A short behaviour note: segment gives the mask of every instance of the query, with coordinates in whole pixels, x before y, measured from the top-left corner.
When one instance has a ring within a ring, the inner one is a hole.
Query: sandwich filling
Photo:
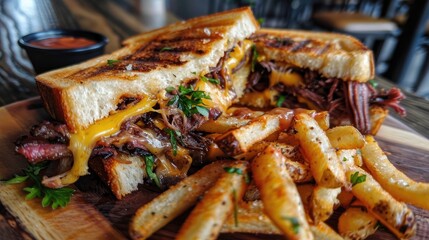
[[[265,56],[253,50],[252,60],[255,58],[253,70],[249,76],[244,102],[254,107],[258,107],[263,108],[273,106],[291,108],[307,108],[319,111],[328,111],[330,115],[330,122],[332,126],[345,125],[353,125],[365,134],[374,132],[374,126],[372,126],[370,112],[375,108],[385,109],[389,106],[401,115],[405,115],[405,111],[398,103],[405,97],[398,88],[393,88],[387,91],[383,90],[379,92],[373,85],[371,81],[363,82],[345,80],[340,78],[330,77],[326,77],[316,71],[298,67],[282,61],[270,60],[270,56]],[[292,52],[302,50],[307,45],[312,45],[312,40],[299,40],[288,38],[283,38],[267,39],[266,36],[255,36],[255,41],[266,41],[263,43],[273,48],[288,48]],[[315,54],[323,54],[323,52],[318,52]],[[329,49],[326,47],[322,49]]]
[[[22,137],[17,143],[16,151],[26,157],[31,164],[46,160],[54,160],[67,159],[73,162],[71,169],[51,177],[44,179],[43,184],[52,188],[58,188],[74,183],[79,177],[88,174],[88,164],[96,166],[95,162],[108,162],[113,158],[117,159],[124,155],[138,156],[141,160],[141,168],[146,170],[144,174],[147,180],[163,188],[185,177],[192,164],[202,164],[209,145],[212,142],[194,129],[209,119],[215,120],[236,100],[241,93],[234,89],[244,87],[247,75],[241,72],[249,72],[251,42],[246,40],[238,43],[221,58],[216,66],[210,68],[210,73],[194,73],[195,77],[186,81],[179,88],[170,87],[160,92],[157,97],[158,101],[145,97],[125,96],[119,104],[116,112],[107,118],[98,121],[86,129],[72,133],[68,132],[67,127],[63,124],[47,122],[34,126],[29,136]],[[123,196],[115,193],[119,199]],[[126,159],[123,164],[128,164]]]

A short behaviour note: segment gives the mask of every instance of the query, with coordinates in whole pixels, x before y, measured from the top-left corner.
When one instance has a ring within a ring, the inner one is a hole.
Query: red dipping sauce
[[[92,45],[96,43],[96,41],[81,37],[62,36],[64,37],[62,37],[48,38],[39,40],[35,40],[28,43],[34,46],[45,48],[60,49],[69,49],[86,47]]]

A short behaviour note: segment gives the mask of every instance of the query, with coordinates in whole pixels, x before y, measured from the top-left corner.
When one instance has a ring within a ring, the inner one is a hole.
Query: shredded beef
[[[68,143],[70,135],[66,125],[55,122],[43,121],[42,123],[33,126],[30,131],[30,135],[36,138],[46,140],[50,142],[57,143]]]
[[[55,122],[44,121],[39,124],[34,125],[30,131],[30,136],[24,136],[18,139],[15,143],[16,146],[15,151],[20,154],[24,156],[30,163],[37,163],[46,160],[56,160],[64,158],[68,158],[72,157],[72,153],[67,147],[69,141],[70,135],[65,124],[62,124]]]
[[[134,97],[123,97],[117,106],[117,109],[115,110],[122,110],[126,109],[128,105],[135,103],[136,103],[141,99]]]
[[[244,56],[238,64],[233,70],[232,68],[232,73],[235,73],[245,66],[246,63],[250,58],[252,54],[252,51],[247,51]]]
[[[259,64],[256,64],[255,69],[255,71],[251,72],[249,76],[248,75],[248,80],[246,88],[250,90],[258,91],[262,91],[266,89],[269,85],[269,73],[271,72],[272,68],[272,64],[269,62],[263,62]]]
[[[405,115],[405,111],[398,103],[405,97],[398,88],[393,88],[388,91],[377,92],[370,84],[350,81],[343,81],[337,78],[325,78],[315,71],[290,67],[277,66],[272,62],[265,61],[257,64],[256,71],[251,73],[248,80],[247,91],[262,91],[269,87],[269,75],[272,70],[283,72],[290,71],[294,71],[303,76],[304,87],[296,87],[286,86],[281,83],[274,85],[273,88],[285,96],[286,100],[282,103],[282,107],[293,108],[303,108],[314,107],[320,110],[328,111],[330,115],[331,126],[335,126],[345,124],[352,124],[356,127],[363,133],[367,133],[371,130],[369,115],[369,107],[374,104],[384,107],[390,107],[401,115]],[[272,44],[278,47],[290,44],[287,40],[284,41],[272,40]],[[306,102],[302,102],[298,97],[306,98]],[[304,46],[306,43],[301,42],[300,47]]]
[[[369,133],[370,129],[369,108],[369,100],[370,94],[366,83],[348,82],[343,82],[345,93],[347,97],[346,100],[346,105],[351,109],[350,113],[352,114],[354,126],[361,132],[365,134]]]
[[[15,150],[18,153],[24,156],[29,162],[34,164],[46,160],[59,160],[59,159],[71,157],[72,155],[71,151],[68,149],[66,144],[60,143],[51,143],[46,140],[33,138],[23,137],[17,143]]]
[[[379,105],[385,107],[390,107],[396,111],[399,115],[404,116],[406,115],[406,111],[403,107],[399,105],[400,101],[404,99],[405,97],[401,90],[397,88],[391,88],[391,89],[386,92],[387,91],[382,91],[379,93],[374,95],[371,99],[371,104],[374,104]]]

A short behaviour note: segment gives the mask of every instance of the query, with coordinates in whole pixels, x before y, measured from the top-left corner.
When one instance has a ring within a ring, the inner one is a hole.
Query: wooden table
[[[120,47],[123,39],[135,34],[178,20],[171,14],[166,12],[164,16],[155,18],[150,16],[144,7],[144,0],[139,1],[125,0],[62,0],[0,0],[0,107],[20,100],[24,100],[37,95],[34,80],[34,72],[25,52],[21,50],[17,43],[18,38],[29,33],[53,28],[84,29],[98,32],[103,34],[109,38],[109,42],[105,52],[110,52]],[[407,117],[400,119],[404,124],[429,139],[429,102],[412,94],[405,93],[407,97],[402,104],[406,109],[408,113]],[[26,233],[0,203],[0,239],[27,239],[32,237]],[[381,86],[389,88],[394,85],[383,79],[378,79]],[[420,154],[419,158],[423,159],[428,155]],[[428,180],[426,177],[419,180]]]

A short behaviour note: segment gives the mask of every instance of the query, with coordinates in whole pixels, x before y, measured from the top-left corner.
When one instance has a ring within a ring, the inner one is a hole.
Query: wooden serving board
[[[81,178],[75,185],[77,190],[73,197],[71,202],[66,208],[54,210],[41,207],[40,200],[24,200],[25,193],[22,191],[23,185],[6,185],[0,182],[0,239],[128,239],[128,225],[130,219],[138,207],[156,197],[158,193],[142,188],[120,201],[116,200],[107,187],[93,174]],[[418,181],[429,182],[429,140],[419,135],[395,119],[390,118],[381,129],[377,138],[382,148],[390,154],[389,159],[402,171],[412,178]],[[19,136],[27,133],[31,125],[48,118],[38,98],[34,98],[0,108],[0,180],[7,179],[26,166],[26,162],[19,156],[14,153],[14,142]],[[412,239],[429,239],[429,211],[412,207],[417,219],[417,235]],[[155,234],[151,239],[172,239],[186,216],[181,216]],[[279,236],[269,236],[242,234],[222,234],[219,239],[283,239]],[[382,229],[368,239],[397,239],[391,234]]]

